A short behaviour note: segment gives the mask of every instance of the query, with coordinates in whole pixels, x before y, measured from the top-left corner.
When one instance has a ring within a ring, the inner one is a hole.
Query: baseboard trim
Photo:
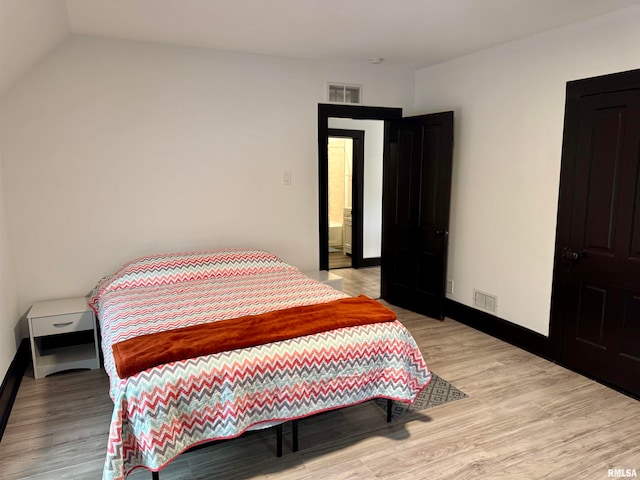
[[[478,330],[551,361],[556,361],[548,337],[498,317],[485,312],[451,300],[447,299],[445,303],[445,316]]]
[[[381,258],[379,257],[372,257],[370,258],[363,258],[360,263],[359,267],[364,267],[362,268],[369,267],[380,266],[381,264]]]
[[[0,442],[4,433],[16,397],[22,380],[24,376],[30,360],[30,351],[29,340],[25,338],[20,344],[13,360],[7,372],[0,388]]]

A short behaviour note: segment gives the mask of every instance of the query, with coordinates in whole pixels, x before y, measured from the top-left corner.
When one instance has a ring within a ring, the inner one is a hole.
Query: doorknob
[[[435,235],[439,237],[441,237],[446,235],[449,233],[446,230],[442,229],[438,229],[436,230],[435,231]]]
[[[583,258],[584,256],[584,252],[582,251],[577,251],[572,249],[568,247],[563,248],[562,256],[565,258],[571,261],[576,262]]]

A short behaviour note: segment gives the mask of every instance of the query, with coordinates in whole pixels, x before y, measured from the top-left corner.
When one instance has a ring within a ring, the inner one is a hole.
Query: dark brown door
[[[640,394],[640,81],[640,69],[636,71],[577,81],[568,83],[558,219],[551,337],[560,340],[558,347],[561,361],[571,367],[635,394]]]
[[[381,283],[382,297],[393,304],[440,319],[444,317],[444,307],[451,180],[453,137],[453,112],[442,113],[405,118],[391,123],[388,161],[385,166]]]

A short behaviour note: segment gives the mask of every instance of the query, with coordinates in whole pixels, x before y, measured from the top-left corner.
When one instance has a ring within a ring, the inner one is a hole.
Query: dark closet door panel
[[[572,82],[567,85],[567,98],[558,220],[551,333],[553,338],[559,338],[559,357],[565,364],[636,394],[640,394],[640,232],[640,69],[632,72]]]

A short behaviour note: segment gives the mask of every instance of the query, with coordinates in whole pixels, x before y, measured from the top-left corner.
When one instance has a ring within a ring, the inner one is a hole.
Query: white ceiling
[[[526,36],[640,4],[640,0],[0,0],[0,97],[69,34],[73,33],[183,45],[332,62],[364,63],[373,57],[383,57],[387,66],[414,70]]]
[[[366,62],[373,57],[383,57],[388,65],[416,69],[546,30],[556,28],[633,5],[640,5],[640,0],[65,0],[70,31],[74,33],[203,47],[261,54],[330,61]]]

